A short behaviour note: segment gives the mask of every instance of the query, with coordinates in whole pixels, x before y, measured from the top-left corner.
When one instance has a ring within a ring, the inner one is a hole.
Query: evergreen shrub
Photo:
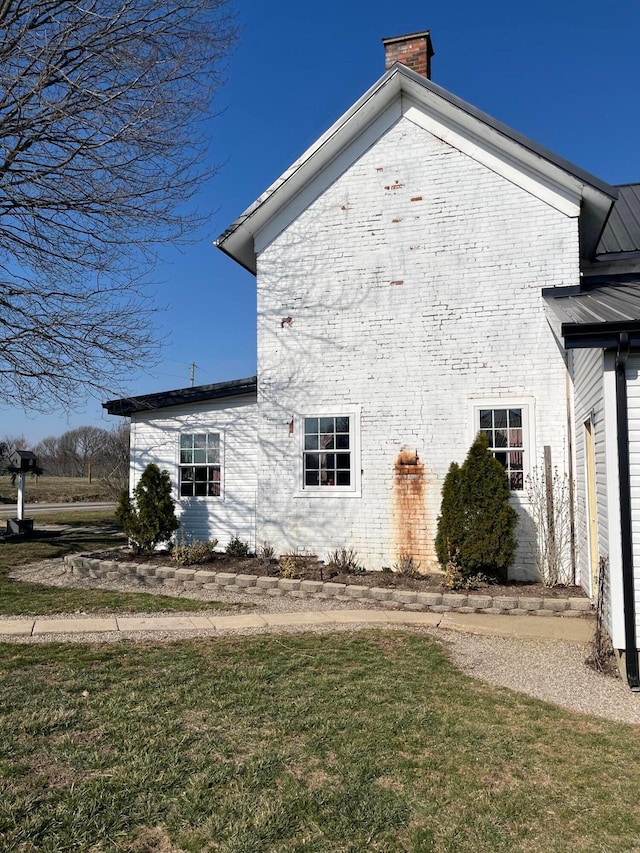
[[[490,452],[485,434],[480,432],[476,437],[462,466],[452,463],[443,484],[441,510],[435,543],[436,552],[440,565],[454,581],[453,585],[463,586],[479,575],[485,575],[491,579],[504,581],[515,556],[516,544],[514,534],[518,515],[509,502],[509,485],[506,471]]]
[[[179,524],[175,514],[175,503],[172,497],[171,483],[168,472],[160,470],[157,465],[150,463],[145,469],[131,497],[126,489],[121,492],[116,509],[116,518],[122,523],[124,531],[136,553],[151,553],[158,545],[169,541]]]

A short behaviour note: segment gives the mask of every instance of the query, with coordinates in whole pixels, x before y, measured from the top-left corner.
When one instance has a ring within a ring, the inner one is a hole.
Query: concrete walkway
[[[484,614],[413,612],[398,610],[345,609],[217,616],[213,613],[207,616],[182,614],[173,616],[140,615],[136,616],[119,615],[53,618],[43,616],[0,619],[0,637],[39,637],[44,639],[48,635],[125,634],[129,636],[148,633],[179,634],[194,632],[210,634],[224,634],[251,629],[265,629],[275,632],[282,628],[309,628],[333,626],[401,625],[447,629],[475,634],[534,640],[559,640],[582,645],[588,643],[592,636],[593,624],[591,620],[544,616],[508,616]]]

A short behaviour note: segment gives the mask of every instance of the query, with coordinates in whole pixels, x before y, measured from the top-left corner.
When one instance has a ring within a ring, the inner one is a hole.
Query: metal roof
[[[207,401],[220,398],[234,397],[240,395],[257,394],[257,376],[248,378],[166,391],[153,394],[125,398],[108,401],[102,404],[109,414],[126,416],[145,411],[150,411],[174,406]]]
[[[617,348],[619,333],[628,332],[631,346],[640,348],[640,277],[634,277],[617,283],[610,281],[585,284],[575,288],[552,288],[543,290],[543,295],[556,316],[561,322],[561,332],[568,349],[582,347]]]
[[[597,251],[597,255],[640,251],[640,184],[627,184],[618,187],[618,196],[603,232]]]

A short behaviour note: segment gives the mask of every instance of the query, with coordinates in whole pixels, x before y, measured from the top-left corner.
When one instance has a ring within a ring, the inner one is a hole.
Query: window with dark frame
[[[507,473],[511,491],[522,491],[524,487],[524,448],[523,425],[523,408],[485,408],[479,409],[479,428],[487,437],[489,449],[494,457],[502,464]]]
[[[351,420],[350,416],[331,416],[327,417],[304,417],[303,482],[305,488],[325,487],[352,488],[352,471]]]
[[[179,470],[180,474],[179,491],[180,497],[219,497],[221,493],[221,475],[220,434],[207,432],[184,434],[180,436],[180,461]]]

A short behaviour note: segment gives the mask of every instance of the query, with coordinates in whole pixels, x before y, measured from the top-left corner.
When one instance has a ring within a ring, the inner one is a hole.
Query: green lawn
[[[108,613],[217,610],[221,608],[232,609],[233,605],[145,593],[126,593],[103,590],[66,589],[16,581],[7,577],[7,573],[13,568],[46,559],[60,558],[68,554],[103,550],[125,542],[112,511],[69,513],[35,516],[36,533],[33,538],[14,537],[0,542],[0,616],[47,615],[80,611],[93,614]],[[43,531],[42,527],[49,524],[62,524],[69,528],[57,531]]]
[[[478,683],[460,673],[431,639],[415,633],[366,633],[202,640],[167,644],[0,646],[0,700],[3,737],[0,742],[0,850],[27,853],[133,851],[249,853],[354,853],[361,851],[466,851],[470,853],[594,851],[616,853],[637,850],[640,833],[640,740],[637,729],[570,714],[535,700]]]

